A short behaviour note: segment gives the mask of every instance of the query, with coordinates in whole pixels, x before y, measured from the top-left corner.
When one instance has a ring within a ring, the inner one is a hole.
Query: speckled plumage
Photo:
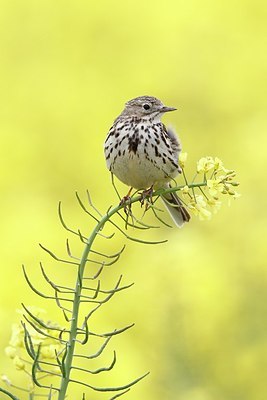
[[[139,189],[146,189],[152,187],[157,188],[169,186],[170,180],[176,177],[181,171],[178,162],[178,157],[181,150],[181,145],[175,134],[171,129],[167,129],[160,119],[165,112],[176,110],[173,108],[164,106],[162,102],[154,97],[148,96],[142,96],[127,102],[123,111],[116,119],[107,136],[104,150],[108,169],[120,180],[127,185]],[[182,226],[185,221],[189,221],[190,216],[186,210],[181,206],[181,202],[175,194],[169,194],[164,203],[178,226]],[[172,207],[169,203],[173,203],[176,207]]]

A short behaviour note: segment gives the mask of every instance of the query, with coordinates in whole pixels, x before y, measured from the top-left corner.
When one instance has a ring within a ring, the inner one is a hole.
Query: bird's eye
[[[149,110],[150,109],[150,105],[148,104],[144,104],[143,107],[145,110]]]

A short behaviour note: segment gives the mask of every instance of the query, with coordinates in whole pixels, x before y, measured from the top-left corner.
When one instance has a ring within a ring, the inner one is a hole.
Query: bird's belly
[[[165,184],[164,183],[169,181],[177,175],[179,171],[168,171],[164,169],[165,166],[152,160],[148,159],[146,155],[141,153],[135,154],[131,153],[126,156],[117,157],[111,169],[117,178],[127,185],[133,187],[137,189],[145,189],[157,184],[157,186],[161,186]]]

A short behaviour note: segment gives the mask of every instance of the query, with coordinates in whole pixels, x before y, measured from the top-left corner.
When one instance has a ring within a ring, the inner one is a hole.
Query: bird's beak
[[[177,110],[176,108],[172,107],[163,106],[161,109],[161,113],[162,111],[163,113]]]

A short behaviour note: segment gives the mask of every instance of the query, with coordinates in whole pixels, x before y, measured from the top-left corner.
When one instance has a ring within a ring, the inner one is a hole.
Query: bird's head
[[[130,117],[134,116],[138,118],[146,118],[146,119],[150,118],[154,119],[155,118],[160,118],[163,114],[167,112],[176,110],[176,108],[170,107],[165,106],[160,100],[154,97],[150,96],[141,96],[133,99],[127,102],[123,111],[121,115]]]

